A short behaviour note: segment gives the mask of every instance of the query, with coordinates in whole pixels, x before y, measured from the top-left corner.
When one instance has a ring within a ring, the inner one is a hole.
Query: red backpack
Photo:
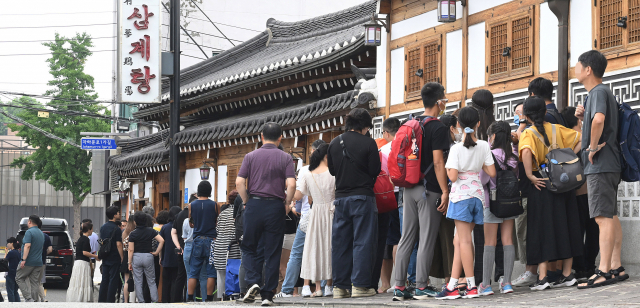
[[[394,192],[395,188],[388,174],[384,170],[383,168],[377,178],[373,189],[375,194],[378,211],[379,214],[389,212],[398,208],[398,204]],[[381,163],[384,158],[382,152],[379,152]]]
[[[425,174],[421,172],[421,150],[423,134],[423,127],[428,123],[432,121],[439,121],[434,117],[427,117],[421,122],[416,118],[411,117],[408,121],[401,126],[396,134],[392,144],[392,148],[389,155],[388,164],[389,174],[393,183],[397,186],[402,187],[412,187],[419,183],[424,178]]]

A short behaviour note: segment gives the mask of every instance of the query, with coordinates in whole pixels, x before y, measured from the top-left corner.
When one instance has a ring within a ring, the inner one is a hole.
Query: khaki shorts
[[[588,197],[590,218],[600,217],[613,218],[613,216],[617,215],[617,196],[618,186],[620,182],[620,173],[612,172],[607,173],[587,174]]]

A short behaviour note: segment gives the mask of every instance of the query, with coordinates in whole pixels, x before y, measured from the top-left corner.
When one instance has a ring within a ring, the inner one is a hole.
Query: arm
[[[438,211],[445,213],[448,206],[449,200],[449,192],[447,178],[447,172],[445,168],[444,156],[442,150],[433,150],[433,160],[435,173],[440,187],[442,191],[441,202],[440,206],[438,207]],[[456,171],[456,179],[457,177],[457,169]]]
[[[293,200],[297,202],[298,201],[302,199],[304,195],[302,193],[300,190],[296,190],[294,196]]]
[[[329,147],[327,153],[327,162],[329,171],[331,175],[336,176],[336,171],[334,168],[333,160],[331,152],[331,148],[333,144],[333,142],[332,141],[329,145]]]
[[[452,183],[455,183],[457,180],[458,174],[458,170],[456,169],[446,169],[447,171],[447,175],[449,179]]]
[[[156,256],[160,255],[164,244],[164,240],[159,234],[155,236],[155,238],[158,242],[159,243],[157,248],[155,252],[152,253],[152,255]]]
[[[245,178],[238,176],[236,179],[236,188],[238,192],[238,193],[243,201],[243,204],[246,204],[248,200],[248,193],[246,187],[246,178]],[[294,185],[294,190],[295,188],[295,183]]]
[[[90,258],[97,258],[97,255],[95,254],[93,254],[87,251],[83,251],[83,255]]]
[[[182,250],[183,251],[180,244],[179,243],[178,235],[177,234],[177,230],[172,228],[171,233],[172,240],[175,246],[175,247],[179,247],[181,252],[178,254],[182,254]]]
[[[603,113],[596,113],[592,120],[591,125],[591,134],[589,150],[589,160],[591,164],[593,164],[593,160],[596,153],[604,147],[606,143],[598,144],[603,131],[604,126],[605,116]]]
[[[116,244],[118,252],[120,256],[121,262],[122,263],[124,259],[123,250],[123,245],[121,241],[117,241]]]
[[[26,260],[28,256],[30,251],[31,243],[25,243],[24,246],[23,257],[20,263],[20,268],[24,268],[25,264],[25,261],[22,260]]]
[[[533,164],[533,155],[530,149],[526,148],[525,147],[522,151],[522,159],[527,177],[538,190],[541,190],[541,187],[545,187],[545,184],[543,180],[534,176],[532,173],[533,172],[532,168]]]
[[[483,170],[488,176],[492,178],[496,176],[496,172],[495,165],[483,165]]]
[[[47,249],[46,253],[47,255],[51,254],[51,253],[53,250],[52,246],[49,246]]]
[[[130,241],[128,245],[128,267],[131,272],[132,270],[132,263],[134,252],[134,247],[135,243]]]
[[[289,213],[290,209],[289,205],[293,199],[296,189],[296,182],[295,178],[287,178],[286,183],[287,190],[286,195],[286,199],[284,203],[285,209],[287,214]]]

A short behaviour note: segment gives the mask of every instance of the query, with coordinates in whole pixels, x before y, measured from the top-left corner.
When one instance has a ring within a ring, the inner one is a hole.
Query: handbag
[[[299,228],[302,232],[306,233],[307,231],[309,220],[309,216],[311,215],[311,211],[310,211],[305,215],[301,217],[299,224]]]
[[[229,245],[227,253],[227,263],[225,271],[226,271],[225,278],[225,295],[230,296],[234,294],[240,294],[239,276],[239,271],[241,264],[241,259],[230,259],[228,258],[231,247]]]

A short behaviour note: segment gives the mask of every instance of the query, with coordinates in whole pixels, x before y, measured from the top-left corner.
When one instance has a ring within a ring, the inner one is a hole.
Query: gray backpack
[[[559,148],[556,139],[556,125],[552,123],[552,138],[551,145],[548,146],[549,152],[546,156],[546,164],[542,165],[540,170],[548,190],[554,193],[563,193],[580,187],[585,183],[586,179],[583,165],[579,158],[571,148]],[[544,138],[533,128],[529,128],[545,146]]]

